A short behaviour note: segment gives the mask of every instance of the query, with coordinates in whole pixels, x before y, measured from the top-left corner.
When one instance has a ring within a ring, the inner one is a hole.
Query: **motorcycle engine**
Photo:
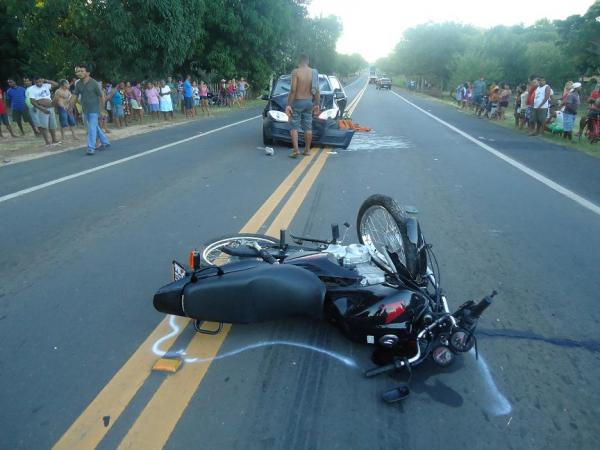
[[[352,244],[347,246],[337,245],[329,245],[325,251],[333,255],[338,262],[346,268],[354,270],[362,277],[361,284],[367,286],[384,283],[385,281],[385,272],[373,263],[367,247],[361,244]]]

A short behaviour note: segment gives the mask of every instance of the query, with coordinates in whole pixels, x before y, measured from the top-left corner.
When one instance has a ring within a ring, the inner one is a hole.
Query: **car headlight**
[[[319,118],[322,119],[335,119],[338,113],[338,109],[334,109],[336,108],[332,109],[327,109],[320,113]]]
[[[274,120],[278,122],[287,122],[289,121],[289,117],[283,112],[274,110],[270,110],[269,112],[268,110],[268,115]]]

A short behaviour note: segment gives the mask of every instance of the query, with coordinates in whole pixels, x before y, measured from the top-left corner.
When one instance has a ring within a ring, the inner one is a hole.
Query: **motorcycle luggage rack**
[[[193,321],[193,325],[196,332],[209,335],[215,335],[221,332],[223,328],[223,323],[219,321],[217,329],[213,330],[205,329],[201,327],[201,326],[204,321],[197,319]]]

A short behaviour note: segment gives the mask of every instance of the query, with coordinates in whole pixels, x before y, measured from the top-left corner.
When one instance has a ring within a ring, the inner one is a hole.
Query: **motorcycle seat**
[[[323,305],[326,288],[319,278],[308,270],[292,265],[285,265],[260,263],[245,270],[241,270],[199,279],[195,282],[187,283],[183,289],[182,308],[185,315],[194,319],[227,323],[255,323],[297,316],[321,319],[323,315]]]

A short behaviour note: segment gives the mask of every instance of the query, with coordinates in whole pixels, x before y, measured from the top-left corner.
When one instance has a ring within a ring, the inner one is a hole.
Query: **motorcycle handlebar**
[[[481,314],[493,303],[492,299],[496,294],[497,296],[497,291],[494,290],[490,296],[485,297],[478,303],[473,306],[471,310],[471,314],[476,318],[480,318]]]

